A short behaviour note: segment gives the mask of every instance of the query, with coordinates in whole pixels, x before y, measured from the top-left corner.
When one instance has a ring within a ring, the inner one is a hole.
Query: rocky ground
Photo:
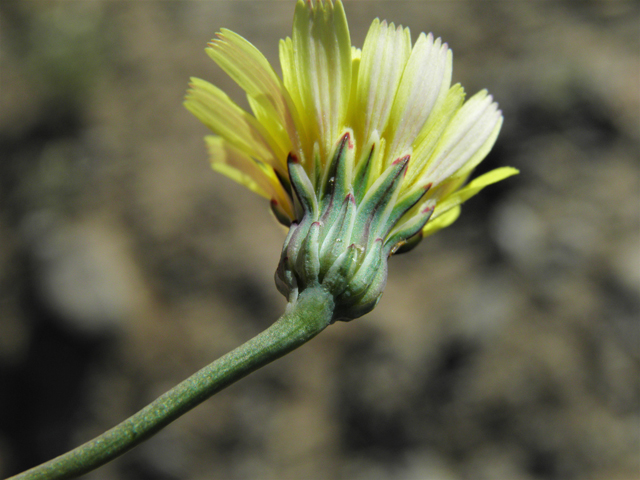
[[[345,1],[354,45],[361,45],[372,17],[379,17],[442,37],[454,50],[454,77],[471,93],[486,87],[500,103],[506,120],[497,144],[479,171],[507,164],[521,169],[521,175],[492,187],[468,203],[458,223],[424,242],[410,254],[391,259],[388,287],[378,309],[353,323],[334,325],[312,342],[211,399],[136,450],[86,477],[93,479],[181,479],[632,480],[640,476],[640,10],[636,1],[493,2]],[[245,105],[240,91],[202,51],[217,29],[227,27],[247,37],[277,65],[277,40],[290,33],[293,1],[79,2],[2,1],[0,9],[0,476],[15,473],[63,452],[114,425],[193,372],[266,327],[281,313],[285,303],[274,287],[273,276],[284,234],[269,215],[266,202],[209,169],[202,139],[206,129],[180,105],[190,75],[209,79]]]

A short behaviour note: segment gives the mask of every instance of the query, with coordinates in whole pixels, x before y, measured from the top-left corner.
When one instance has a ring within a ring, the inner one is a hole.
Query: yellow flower
[[[431,183],[429,195],[435,202],[435,210],[423,232],[429,234],[453,222],[459,214],[459,205],[484,187],[517,173],[512,167],[500,168],[486,174],[461,188],[474,168],[486,155],[494,143],[502,123],[502,114],[484,89],[463,104],[465,93],[460,85],[451,86],[452,55],[446,44],[422,33],[412,47],[409,29],[374,20],[361,51],[351,46],[347,22],[342,3],[299,1],[296,6],[292,37],[280,41],[280,57],[283,79],[279,78],[264,56],[251,44],[236,33],[223,29],[205,50],[246,92],[253,116],[241,109],[220,90],[204,80],[194,77],[184,105],[217,135],[206,137],[213,168],[272,201],[280,219],[296,220],[291,194],[287,187],[287,155],[293,151],[314,180],[321,176],[330,158],[332,148],[348,128],[352,131],[355,148],[355,169],[367,159],[373,147],[376,151],[371,161],[368,183],[372,183],[395,159],[411,155],[401,195]]]
[[[310,284],[330,285],[340,295],[353,299],[361,293],[347,287],[361,270],[360,286],[375,281],[363,272],[384,270],[377,283],[386,281],[386,263],[378,259],[412,247],[419,239],[453,223],[460,213],[460,204],[488,185],[518,173],[511,167],[499,168],[466,183],[472,171],[492,148],[502,124],[502,113],[484,89],[465,102],[461,85],[451,86],[452,55],[446,43],[422,32],[412,45],[409,29],[376,19],[371,25],[362,50],[352,47],[342,2],[299,0],[295,9],[292,37],[280,41],[281,79],[257,48],[236,33],[223,29],[205,51],[246,92],[253,115],[243,110],[219,89],[204,80],[192,78],[184,106],[216,134],[206,138],[213,168],[270,200],[276,219],[291,228],[277,275],[278,288],[289,297]]]

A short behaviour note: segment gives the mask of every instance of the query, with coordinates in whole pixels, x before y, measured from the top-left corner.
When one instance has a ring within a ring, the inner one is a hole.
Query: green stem
[[[305,289],[294,302],[288,304],[284,315],[267,329],[247,342],[196,373],[117,426],[73,450],[7,480],[44,480],[73,478],[91,471],[121,455],[151,437],[167,425],[216,393],[252,372],[299,347],[322,331],[333,320],[334,298],[320,287]]]

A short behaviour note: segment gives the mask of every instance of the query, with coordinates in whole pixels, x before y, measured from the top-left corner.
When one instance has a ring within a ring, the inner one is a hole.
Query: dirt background
[[[353,43],[360,46],[375,15],[410,27],[414,37],[428,30],[447,41],[454,51],[454,76],[471,94],[486,86],[504,109],[505,123],[496,146],[478,172],[509,164],[522,170],[521,175],[492,187],[465,205],[461,219],[408,254],[391,259],[388,287],[376,311],[352,323],[334,325],[312,342],[206,402],[142,446],[90,475],[88,479],[167,479],[632,480],[640,477],[640,8],[636,1],[455,1],[345,1]],[[55,456],[116,424],[201,367],[267,327],[286,305],[272,281],[284,234],[269,215],[267,203],[209,169],[202,139],[206,129],[180,105],[190,75],[213,81],[245,106],[241,92],[202,51],[219,27],[229,28],[247,37],[277,66],[277,42],[291,31],[293,1],[1,1],[0,12],[0,476],[12,474]]]

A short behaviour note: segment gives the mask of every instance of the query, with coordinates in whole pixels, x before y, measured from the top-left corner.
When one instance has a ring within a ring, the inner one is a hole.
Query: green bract
[[[276,274],[276,283],[280,291],[292,302],[301,290],[321,286],[334,296],[336,306],[334,320],[349,320],[363,315],[375,307],[385,287],[387,272],[387,258],[410,238],[419,234],[433,212],[433,200],[421,201],[429,188],[412,193],[398,202],[398,195],[408,166],[409,156],[399,159],[387,168],[367,190],[365,182],[354,181],[354,146],[351,132],[346,132],[335,146],[331,161],[322,179],[314,186],[297,158],[290,154],[288,161],[289,176],[295,195],[295,205],[302,221],[291,224]],[[405,218],[405,214],[418,207],[412,216]]]

